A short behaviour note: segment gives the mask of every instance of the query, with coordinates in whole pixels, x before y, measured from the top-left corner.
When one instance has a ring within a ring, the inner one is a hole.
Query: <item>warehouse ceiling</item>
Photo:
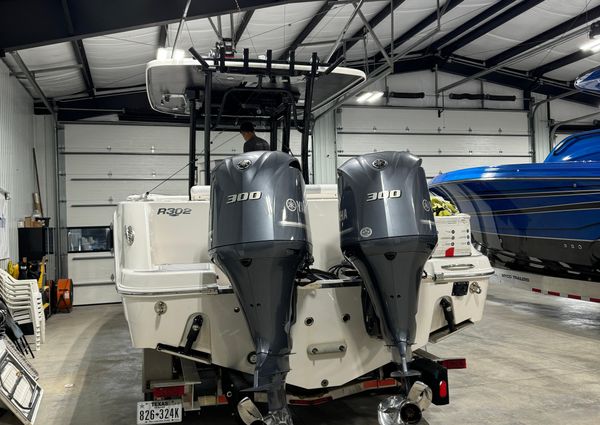
[[[146,63],[155,58],[159,47],[184,49],[195,47],[200,53],[208,53],[222,37],[234,39],[238,53],[248,47],[251,57],[258,57],[271,48],[275,59],[285,60],[293,49],[297,60],[308,60],[312,52],[317,52],[321,60],[328,63],[343,55],[347,65],[374,72],[392,62],[395,74],[437,68],[442,71],[488,81],[523,90],[525,97],[532,91],[596,106],[600,103],[595,95],[573,91],[573,80],[584,71],[600,66],[600,53],[580,49],[587,42],[590,25],[600,18],[600,0],[380,0],[332,1],[224,0],[220,2],[192,0],[185,20],[180,27],[187,0],[10,0],[0,2],[0,52],[6,64],[37,101],[45,99],[35,111],[43,112],[48,106],[59,113],[59,119],[68,120],[113,112],[131,119],[160,118],[149,111],[144,91]]]

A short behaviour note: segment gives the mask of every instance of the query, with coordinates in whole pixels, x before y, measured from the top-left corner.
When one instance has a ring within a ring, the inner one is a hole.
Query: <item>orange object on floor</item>
[[[71,279],[59,279],[56,285],[56,296],[57,302],[56,307],[58,312],[71,312],[73,305],[73,283]]]

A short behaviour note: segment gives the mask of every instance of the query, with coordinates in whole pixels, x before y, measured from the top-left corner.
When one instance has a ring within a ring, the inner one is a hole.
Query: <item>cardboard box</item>
[[[438,243],[432,255],[434,257],[448,257],[471,256],[471,239],[470,216],[466,214],[458,214],[451,216],[434,217],[438,233]]]
[[[43,222],[41,222],[32,217],[25,217],[24,220],[24,227],[27,228],[38,228],[43,227]]]

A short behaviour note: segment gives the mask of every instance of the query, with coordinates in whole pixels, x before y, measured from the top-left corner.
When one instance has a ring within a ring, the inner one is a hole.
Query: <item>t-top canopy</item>
[[[213,72],[212,83],[212,99],[213,105],[223,99],[225,93],[244,90],[250,93],[256,88],[254,95],[236,96],[242,108],[255,106],[254,110],[260,112],[260,106],[263,102],[268,103],[270,95],[279,89],[282,94],[292,98],[297,103],[304,98],[305,79],[311,70],[311,65],[304,63],[287,63],[250,60],[245,63],[241,60],[229,59],[220,64],[212,64],[212,59],[205,59],[211,64],[210,68]],[[192,58],[177,59],[155,60],[148,63],[146,70],[146,79],[148,96],[151,107],[157,111],[174,115],[189,115],[189,106],[185,91],[192,90],[203,93],[205,81],[205,73],[200,63]],[[319,66],[314,84],[314,91],[312,101],[312,111],[337,98],[367,79],[363,71],[338,66],[329,73],[325,73],[327,66]],[[266,95],[257,96],[260,83]],[[253,96],[252,101],[247,100]],[[235,113],[240,111],[228,111]]]

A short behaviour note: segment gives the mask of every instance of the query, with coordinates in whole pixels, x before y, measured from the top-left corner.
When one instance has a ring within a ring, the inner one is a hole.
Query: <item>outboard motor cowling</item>
[[[437,233],[430,203],[427,183],[421,160],[405,152],[380,152],[352,158],[338,169],[338,184],[340,217],[341,247],[344,254],[360,273],[376,313],[381,323],[384,338],[387,344],[392,347],[395,362],[400,365],[400,371],[393,376],[405,376],[409,374],[407,363],[410,359],[410,346],[414,341],[416,330],[416,316],[418,304],[418,292],[424,266],[437,242]]]
[[[267,391],[270,411],[282,416],[287,414],[285,391],[285,377],[289,369],[289,356],[292,345],[290,335],[293,311],[293,296],[297,270],[311,251],[307,218],[305,214],[304,185],[298,160],[281,152],[257,151],[226,159],[213,170],[211,194],[210,256],[230,279],[243,311],[255,344],[257,361],[255,366],[254,389]]]

